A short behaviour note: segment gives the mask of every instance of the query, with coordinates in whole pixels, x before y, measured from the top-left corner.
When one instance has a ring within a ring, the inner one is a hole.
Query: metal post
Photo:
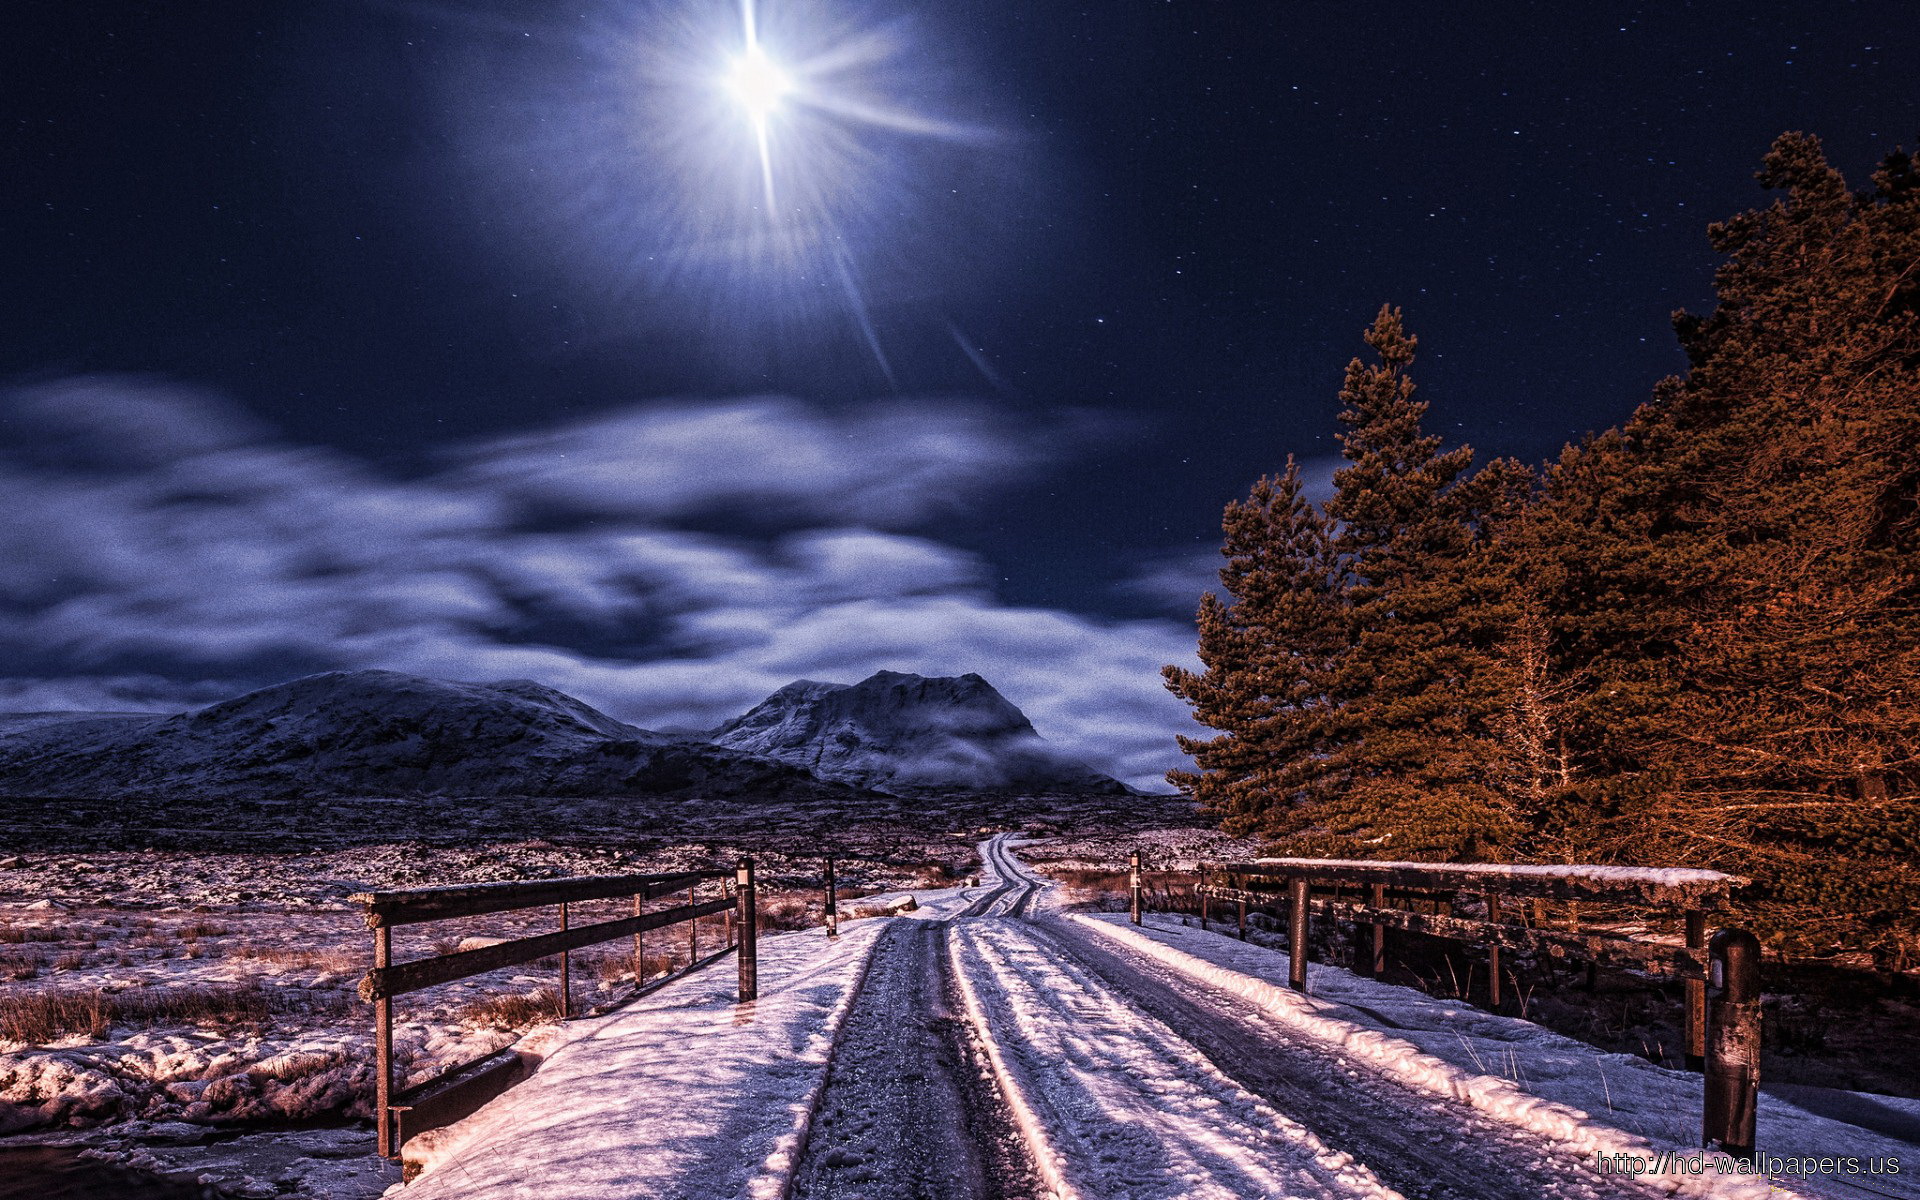
[[[1688,1070],[1700,1071],[1704,1069],[1706,1045],[1707,1007],[1706,980],[1689,978],[1683,982],[1686,1014],[1685,1035],[1685,1065]],[[1704,950],[1706,943],[1705,912],[1691,909],[1685,912],[1685,945],[1692,950]]]
[[[826,859],[825,902],[824,918],[829,938],[838,938],[838,928],[835,868],[833,857],[829,854]]]
[[[757,999],[757,941],[754,866],[751,858],[741,859],[737,872],[737,896],[739,931],[739,1002],[744,1003]]]
[[[1131,922],[1136,925],[1142,924],[1143,914],[1143,884],[1140,852],[1136,849],[1130,853],[1129,860],[1130,910]]]
[[[396,1154],[391,1106],[393,1089],[392,999],[384,996],[374,1001],[375,1029],[374,1033],[376,1078],[376,1097],[374,1111],[377,1127],[377,1152],[381,1158],[393,1158]],[[374,965],[377,969],[391,966],[391,928],[383,924],[375,929]]]
[[[559,989],[558,1006],[560,1019],[567,1019],[571,1014],[570,977],[570,953],[562,949],[560,956],[559,971]],[[559,906],[559,926],[562,931],[569,929],[569,904],[563,900]]]
[[[1702,1140],[1706,1144],[1717,1143],[1734,1157],[1750,1157],[1755,1149],[1761,1036],[1760,943],[1751,933],[1736,928],[1716,931],[1709,946],[1710,981],[1716,993],[1710,1004],[1709,1036],[1706,1050]]]
[[[1248,906],[1246,901],[1243,899],[1238,902],[1237,925],[1237,933],[1240,940],[1245,941],[1247,937],[1247,922]]]
[[[1501,952],[1498,943],[1488,946],[1489,978],[1488,987],[1489,1007],[1497,1012],[1502,1002],[1502,992],[1500,975],[1501,967]],[[1487,909],[1487,915],[1489,923],[1499,923],[1501,914],[1501,903],[1499,895],[1489,894],[1485,897]]]
[[[1290,962],[1289,981],[1292,990],[1305,991],[1308,927],[1308,879],[1297,876],[1289,881],[1289,944]]]
[[[1371,975],[1376,978],[1383,976],[1386,969],[1385,941],[1386,929],[1383,924],[1377,922],[1372,925],[1372,950]],[[1377,884],[1370,888],[1369,906],[1376,908],[1384,908],[1386,900],[1385,885]]]

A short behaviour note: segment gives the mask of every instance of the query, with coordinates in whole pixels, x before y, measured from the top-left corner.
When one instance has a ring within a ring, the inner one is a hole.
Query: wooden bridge
[[[794,1184],[848,1012],[876,1002],[866,965],[889,940],[892,922],[864,921],[840,938],[828,867],[827,928],[773,941],[772,995],[762,998],[754,870],[747,860],[733,870],[495,883],[368,893],[357,897],[375,937],[375,964],[360,988],[374,1010],[380,1153],[433,1165],[419,1183],[423,1197],[652,1196],[669,1153],[633,1151],[633,1136],[724,1110],[747,1088],[769,1089],[776,1124],[724,1147],[702,1132],[699,1154],[735,1154],[728,1194],[785,1196]],[[1290,983],[1302,989],[1313,944],[1336,948],[1361,976],[1381,974],[1392,935],[1417,935],[1473,945],[1488,959],[1484,998],[1498,1006],[1504,954],[1582,961],[1685,980],[1688,1062],[1705,1073],[1704,1142],[1737,1154],[1753,1151],[1758,1077],[1758,948],[1749,934],[1728,928],[1707,936],[1738,879],[1705,871],[1269,859],[1201,865],[1180,888],[1180,904],[1203,925],[1247,937],[1251,924],[1287,930]],[[491,1107],[488,1102],[528,1074],[521,1055],[508,1050],[401,1088],[393,1058],[394,1001],[421,989],[536,960],[557,959],[559,1012],[575,1015],[568,953],[630,936],[639,963],[647,934],[685,926],[687,966],[662,979],[642,980],[622,1004],[684,979],[695,988],[640,1013],[604,1005],[595,1020],[556,1029],[528,1083]],[[946,946],[946,923],[1002,919],[1006,924],[955,926],[953,970],[1015,953],[1038,965],[1059,954],[1082,979],[1122,964],[1103,937],[1074,941],[1072,923],[1027,911],[1038,883],[996,837],[985,848],[987,883],[955,894],[914,945]],[[551,909],[557,929],[395,962],[393,929],[478,915]],[[1027,1112],[1032,1103],[996,1056],[998,1087],[959,1106]],[[741,1035],[756,1039],[758,1082],[712,1066]],[[1157,898],[1138,853],[1130,861],[1131,921],[1139,925]],[[631,913],[575,925],[576,906],[630,899]],[[863,1037],[884,1046],[890,1021],[920,1022],[896,1000]],[[726,954],[738,954],[738,975],[721,995],[710,967]],[[1091,997],[1061,996],[1061,1018],[1071,1030]],[[1678,930],[1660,937],[1626,917],[1651,912]],[[1474,1198],[1534,1194],[1549,1175]],[[973,1023],[984,1019],[974,980],[961,979]],[[699,945],[701,919],[724,928],[717,944]],[[879,1075],[915,1079],[913,1064],[890,1063]],[[910,972],[948,971],[945,951]],[[1412,1107],[1394,1123],[1428,1121],[1424,1110]],[[1568,1195],[1617,1195],[1604,1183]],[[1046,1177],[1048,1147],[1029,1146]],[[1114,976],[1121,994],[1142,985]]]

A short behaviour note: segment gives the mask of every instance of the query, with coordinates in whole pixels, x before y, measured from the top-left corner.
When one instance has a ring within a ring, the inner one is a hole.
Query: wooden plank
[[[1603,964],[1634,969],[1663,971],[1684,979],[1705,978],[1706,953],[1690,948],[1597,933],[1575,934],[1448,916],[1316,900],[1313,910],[1339,920],[1373,922],[1415,933],[1551,956],[1568,955]]]
[[[391,1110],[394,1077],[393,1062],[392,1005],[390,997],[374,1001],[374,1039],[376,1082],[375,1115],[377,1122],[377,1153],[383,1158],[392,1158],[396,1152]],[[373,933],[375,941],[374,969],[386,969],[391,963],[391,930],[377,927]]]
[[[1708,870],[1573,866],[1540,866],[1497,864],[1427,864],[1371,862],[1358,860],[1269,859],[1244,862],[1200,864],[1208,876],[1285,880],[1305,878],[1328,884],[1382,885],[1554,899],[1612,901],[1708,910],[1725,906],[1732,889],[1745,881],[1736,877]]]
[[[1324,900],[1311,901],[1311,911],[1338,919],[1405,930],[1453,940],[1558,956],[1568,955],[1605,964],[1647,970],[1664,970],[1684,979],[1705,979],[1705,951],[1605,934],[1565,932],[1396,909]],[[1285,893],[1261,892],[1211,885],[1204,890],[1211,898],[1249,902],[1267,907],[1286,901]]]
[[[348,900],[364,907],[367,926],[375,928],[589,900],[641,895],[652,898],[684,889],[696,881],[727,877],[728,871],[703,871],[660,875],[595,876],[523,881],[510,881],[359,893]]]
[[[445,1127],[471,1114],[521,1080],[525,1074],[524,1064],[518,1055],[509,1049],[411,1088],[395,1099],[396,1146],[403,1146],[407,1140],[429,1130]]]
[[[376,1001],[605,941],[725,911],[733,902],[721,897],[695,905],[686,905],[531,937],[516,939],[457,953],[397,964],[369,971],[358,987],[363,1000]]]

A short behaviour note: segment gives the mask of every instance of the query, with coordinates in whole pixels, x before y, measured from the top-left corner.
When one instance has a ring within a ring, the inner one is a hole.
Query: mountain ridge
[[[0,714],[0,795],[100,798],[130,796],[165,799],[325,796],[687,796],[845,799],[874,791],[1068,791],[1126,794],[1126,787],[1046,746],[1025,716],[977,674],[936,679],[885,671],[851,686],[796,679],[736,719],[706,734],[665,734],[621,721],[566,693],[531,680],[455,682],[380,670],[326,672],[260,688],[189,712],[174,714]]]

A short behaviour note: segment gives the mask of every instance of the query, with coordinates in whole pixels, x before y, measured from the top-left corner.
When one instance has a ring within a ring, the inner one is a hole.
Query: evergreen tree
[[[1776,143],[1759,178],[1783,200],[1713,227],[1710,235],[1727,260],[1716,276],[1717,307],[1710,315],[1675,317],[1691,366],[1685,379],[1667,381],[1625,427],[1563,456],[1523,537],[1551,599],[1563,666],[1593,681],[1577,705],[1575,748],[1589,779],[1565,824],[1572,840],[1599,857],[1720,866],[1753,877],[1756,914],[1775,939],[1805,948],[1865,944],[1890,962],[1913,956],[1920,858],[1920,538],[1915,515],[1920,483],[1920,206],[1911,159],[1893,155],[1866,194],[1852,194],[1811,137],[1790,133]]]
[[[1191,794],[1230,831],[1245,834],[1281,823],[1319,784],[1319,746],[1333,667],[1343,639],[1338,572],[1324,519],[1303,496],[1298,466],[1290,459],[1282,476],[1259,479],[1246,500],[1229,503],[1223,519],[1225,564],[1219,574],[1229,602],[1210,592],[1203,597],[1198,615],[1201,673],[1170,666],[1163,670],[1169,689],[1192,704],[1196,721],[1221,733],[1212,739],[1180,738],[1180,744],[1201,769],[1169,773],[1169,781]]]
[[[1233,604],[1206,597],[1200,611],[1202,674],[1167,668],[1168,687],[1193,704],[1196,721],[1223,732],[1212,740],[1182,739],[1200,769],[1168,776],[1235,832],[1261,832],[1287,853],[1444,858],[1487,856],[1508,841],[1514,824],[1489,763],[1501,692],[1497,656],[1502,613],[1492,531],[1521,508],[1531,480],[1516,464],[1502,461],[1466,478],[1471,449],[1447,452],[1419,427],[1425,408],[1406,373],[1415,349],[1397,310],[1386,308],[1365,335],[1381,362],[1350,364],[1342,394],[1346,468],[1336,475],[1337,495],[1324,517],[1301,497],[1297,468],[1257,484],[1249,499],[1229,506],[1224,524],[1228,565],[1221,575]]]
[[[1324,789],[1310,821],[1290,841],[1301,852],[1431,860],[1486,859],[1510,850],[1518,829],[1511,806],[1495,783],[1493,740],[1502,689],[1495,648],[1503,639],[1506,619],[1490,537],[1497,516],[1513,510],[1526,473],[1504,461],[1468,478],[1473,452],[1465,446],[1448,451],[1421,427],[1426,408],[1409,375],[1417,341],[1403,330],[1400,311],[1384,306],[1364,338],[1380,361],[1350,363],[1341,395],[1342,448],[1349,465],[1338,472],[1326,515],[1339,528],[1334,543],[1349,577],[1347,633],[1350,645],[1334,678],[1335,713],[1325,744],[1340,787]]]
[[[1803,949],[1866,948],[1888,965],[1912,965],[1920,944],[1920,172],[1907,154],[1889,156],[1868,192],[1853,194],[1810,136],[1787,134],[1774,145],[1759,179],[1783,198],[1709,231],[1724,259],[1712,314],[1674,318],[1690,366],[1621,426],[1566,448],[1540,483],[1510,461],[1468,474],[1472,454],[1421,431],[1425,410],[1407,374],[1416,346],[1388,307],[1365,335],[1379,361],[1351,363],[1341,395],[1345,466],[1324,515],[1302,501],[1295,468],[1227,510],[1226,603],[1209,596],[1201,611],[1203,673],[1168,670],[1168,683],[1220,737],[1183,741],[1199,768],[1169,776],[1239,832],[1263,832],[1290,853],[1429,859],[1514,857],[1720,867],[1753,879],[1747,916],[1778,943]]]

